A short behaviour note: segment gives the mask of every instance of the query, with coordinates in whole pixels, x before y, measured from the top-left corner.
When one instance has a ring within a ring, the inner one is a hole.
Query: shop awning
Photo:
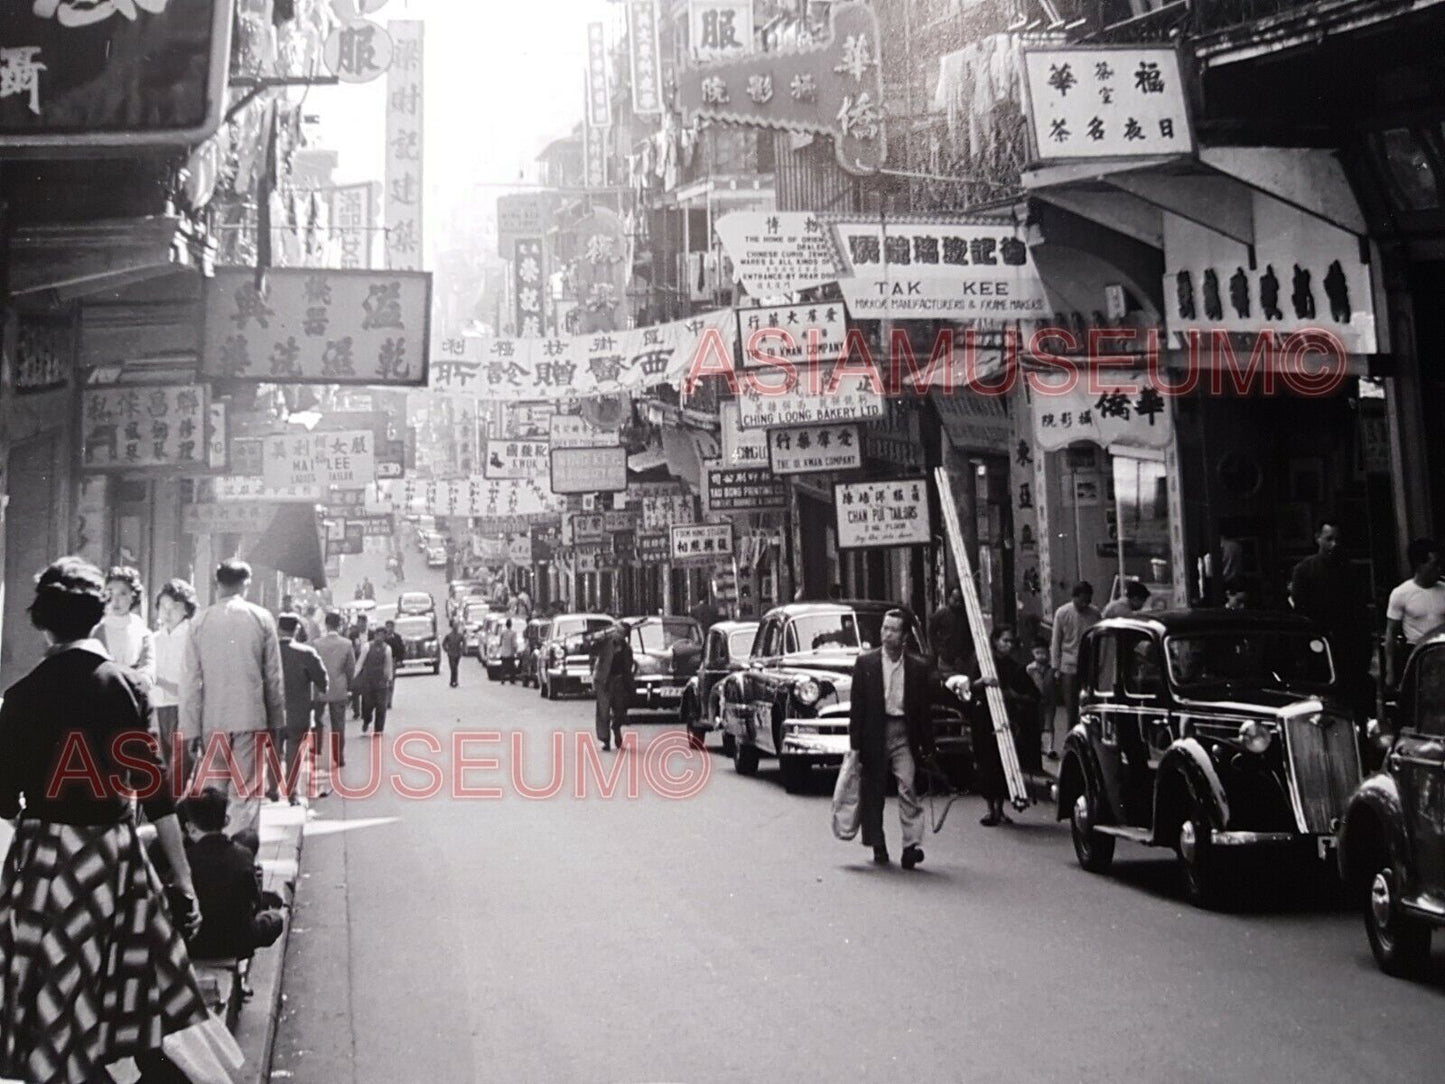
[[[273,569],[290,576],[309,580],[317,591],[327,586],[321,530],[315,507],[308,504],[285,504],[280,506],[272,522],[246,556],[251,563]]]

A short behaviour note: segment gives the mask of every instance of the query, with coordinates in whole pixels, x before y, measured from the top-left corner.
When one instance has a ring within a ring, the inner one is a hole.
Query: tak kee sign
[[[679,73],[678,102],[683,113],[689,117],[833,136],[838,160],[846,171],[869,174],[882,166],[887,150],[877,16],[868,4],[853,0],[833,6],[829,36],[818,46],[772,52],[713,62]]]

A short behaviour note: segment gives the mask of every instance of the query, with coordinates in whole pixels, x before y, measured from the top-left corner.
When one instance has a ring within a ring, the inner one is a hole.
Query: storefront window
[[[1169,513],[1167,472],[1164,461],[1115,454],[1112,458],[1115,498],[1113,534],[1119,572],[1126,580],[1138,579],[1148,586],[1154,599],[1163,604],[1172,594],[1173,580],[1170,557]]]

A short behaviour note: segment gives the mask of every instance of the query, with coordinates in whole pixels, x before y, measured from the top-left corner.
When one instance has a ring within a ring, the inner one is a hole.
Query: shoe
[[[991,827],[997,826],[1002,822],[1001,815],[990,813],[979,821],[982,826]]]
[[[876,865],[886,865],[890,864],[890,858],[886,846],[875,846],[873,849],[873,860]]]
[[[331,793],[328,789],[322,789],[316,796],[316,800],[324,799],[330,797]]]
[[[1009,825],[1015,824],[1013,820],[1007,813],[999,813],[999,819],[1002,824]]]
[[[602,751],[607,752],[611,751],[611,742],[603,742],[601,747]]]
[[[620,752],[624,747],[622,732],[615,732],[614,740]]]
[[[923,862],[924,858],[924,853],[920,846],[912,845],[905,848],[901,858],[901,865],[906,870],[910,870]]]
[[[274,790],[268,790],[267,795],[267,800],[270,802],[275,803],[280,801],[280,795],[278,791],[273,789]]]
[[[300,798],[296,795],[288,795],[288,804],[293,807],[299,806],[301,803]]]

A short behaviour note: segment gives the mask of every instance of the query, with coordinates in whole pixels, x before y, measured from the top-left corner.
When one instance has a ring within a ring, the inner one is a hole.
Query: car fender
[[[1398,866],[1408,885],[1412,883],[1414,866],[1403,804],[1395,778],[1382,771],[1366,779],[1351,798],[1337,834],[1339,870],[1346,885],[1357,885],[1374,871],[1366,868],[1370,849],[1384,843],[1392,862]]]
[[[1196,738],[1184,738],[1173,743],[1162,758],[1156,775],[1154,827],[1156,842],[1161,842],[1159,828],[1172,818],[1164,816],[1166,804],[1174,799],[1169,789],[1177,780],[1181,780],[1191,799],[1207,812],[1212,829],[1220,832],[1228,826],[1230,814],[1228,796],[1211,759],[1201,743]],[[1166,827],[1172,831],[1173,823]]]
[[[1070,818],[1074,803],[1081,793],[1097,797],[1103,795],[1102,778],[1094,750],[1084,727],[1078,725],[1066,737],[1059,778],[1056,819],[1062,821]]]

